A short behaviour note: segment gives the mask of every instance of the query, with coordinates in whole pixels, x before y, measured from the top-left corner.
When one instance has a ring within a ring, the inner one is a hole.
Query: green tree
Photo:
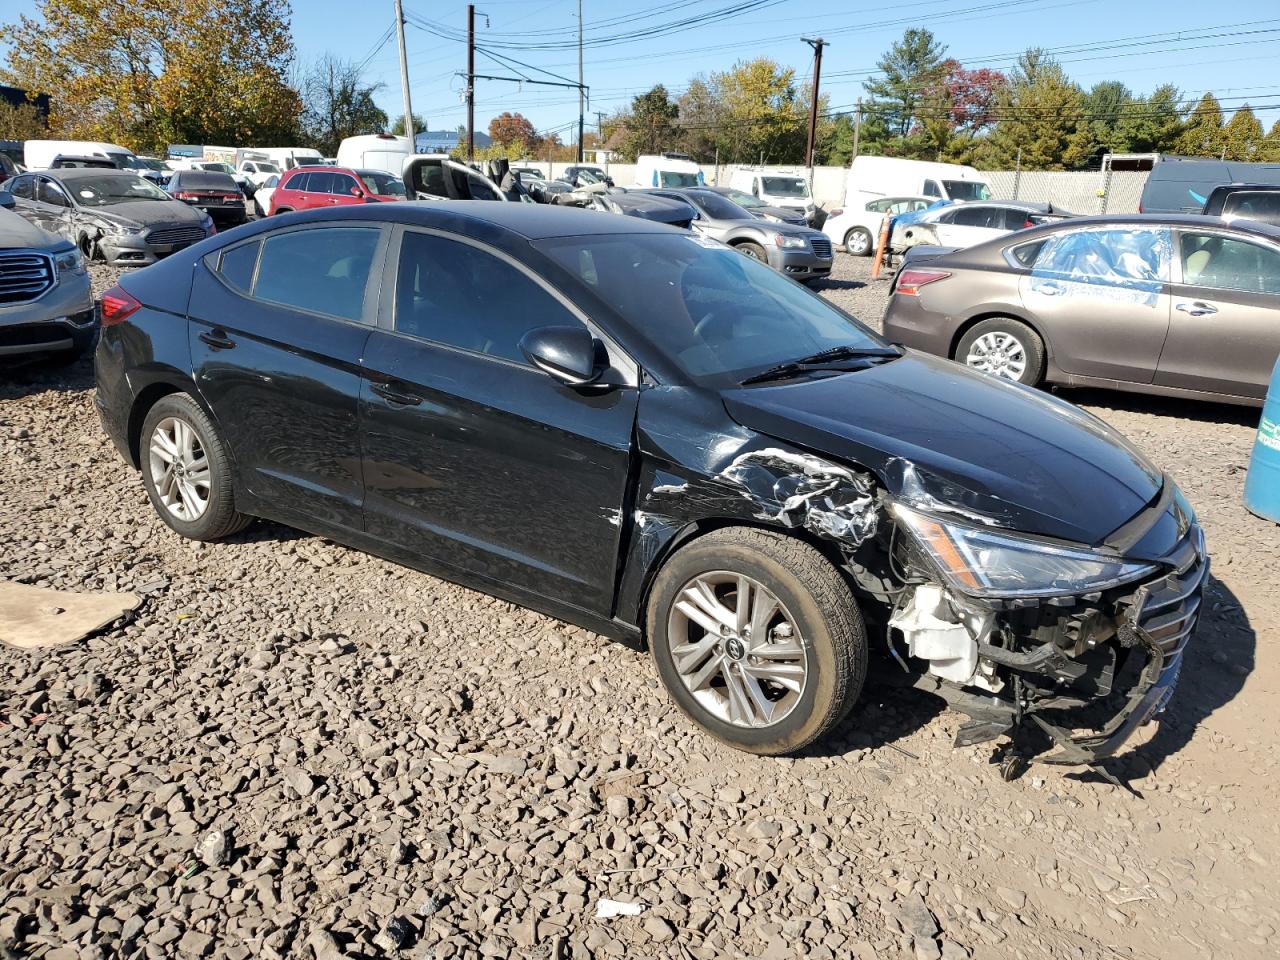
[[[1123,144],[1123,150],[1129,152],[1168,152],[1174,149],[1183,128],[1179,107],[1181,93],[1173,84],[1165,84],[1156,88],[1150,96],[1145,98],[1132,98],[1123,106],[1115,126],[1115,139],[1117,144]]]
[[[45,138],[48,133],[48,128],[43,117],[33,103],[16,104],[0,103],[0,139],[21,140]]]
[[[945,70],[944,61],[946,46],[938,42],[930,30],[911,27],[876,64],[881,76],[867,81],[863,87],[872,99],[867,108],[883,120],[891,137],[906,139],[916,122],[918,107],[927,90],[936,84]]]
[[[5,82],[51,94],[50,128],[56,135],[119,142],[136,150],[157,151],[170,142],[272,145],[287,143],[295,136],[302,102],[287,80],[294,56],[289,0],[109,0],[41,0],[35,17],[22,16],[2,30],[10,40]]]
[[[381,85],[365,85],[361,74],[354,64],[326,53],[309,71],[304,82],[304,101],[303,129],[305,139],[328,157],[336,154],[340,142],[348,137],[379,132],[387,128],[387,115],[375,104],[374,95]]]
[[[1131,152],[1132,148],[1126,136],[1122,120],[1126,112],[1134,102],[1133,94],[1125,84],[1112,80],[1096,83],[1084,96],[1083,108],[1095,147],[1095,154]]]
[[[391,134],[395,136],[402,136],[406,135],[403,115],[399,115],[393,121],[388,131]],[[426,130],[426,120],[420,115],[413,113],[413,122],[415,133],[420,133]]]
[[[1084,116],[1085,95],[1082,90],[1068,79],[1061,66],[1037,50],[1029,50],[1020,59],[1011,83],[1001,98],[998,121],[989,140],[990,162],[1010,167],[1019,162],[1023,168],[1037,170],[1067,170],[1081,168],[1091,156],[1093,145],[1092,129]]]
[[[1220,156],[1225,146],[1222,113],[1219,103],[1212,93],[1206,92],[1187,118],[1183,129],[1175,145],[1176,152],[1189,156],[1204,156],[1215,157]]]
[[[1226,160],[1245,161],[1257,161],[1263,150],[1264,135],[1262,126],[1249,105],[1245,104],[1235,111],[1231,119],[1226,125],[1223,132],[1224,155]]]
[[[854,119],[849,113],[840,113],[820,126],[815,152],[815,164],[845,166],[852,161],[854,146]]]
[[[625,132],[618,152],[627,160],[633,162],[638,155],[658,153],[670,149],[678,134],[676,123],[679,108],[670,98],[665,86],[658,84],[649,91],[634,98],[629,113],[623,121]]]
[[[711,83],[704,76],[695,76],[678,101],[678,114],[680,122],[680,135],[679,144],[682,150],[697,160],[704,162],[714,161],[721,143],[721,129],[723,118],[723,105]]]
[[[1258,159],[1263,162],[1280,163],[1280,120],[1277,120],[1269,130],[1263,142]]]
[[[737,63],[730,71],[712,74],[712,80],[721,109],[721,142],[722,160],[729,162],[757,162],[763,156],[765,163],[802,162],[807,135],[808,113],[808,97],[796,88],[794,69],[786,68],[767,58]]]

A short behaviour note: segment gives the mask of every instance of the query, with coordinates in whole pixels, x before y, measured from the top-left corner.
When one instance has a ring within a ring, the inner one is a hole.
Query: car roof
[[[1220,217],[1194,214],[1110,214],[1108,215],[1081,216],[1016,232],[1017,236],[1095,225],[1132,225],[1184,227],[1202,227],[1225,228],[1258,234],[1273,240],[1280,240],[1280,227],[1259,221],[1226,220]]]
[[[99,178],[104,176],[133,177],[141,178],[139,174],[132,170],[124,170],[113,168],[88,167],[84,168],[63,168],[46,170],[30,171],[58,179],[71,180],[83,177],[90,177]]]
[[[439,200],[331,207],[285,215],[294,223],[353,220],[380,221],[416,226],[436,227],[456,231],[460,220],[488,224],[533,241],[558,237],[626,233],[670,233],[672,228],[664,225],[595,210],[555,205],[481,200]],[[274,217],[258,221],[265,229],[280,225],[283,221]]]

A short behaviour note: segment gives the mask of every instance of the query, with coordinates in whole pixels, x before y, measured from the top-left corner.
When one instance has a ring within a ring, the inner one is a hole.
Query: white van
[[[47,169],[57,155],[99,157],[111,160],[118,168],[135,170],[139,173],[150,172],[150,168],[128,149],[113,143],[64,140],[26,140],[24,146],[24,164],[28,170]]]
[[[378,134],[349,137],[342,140],[337,152],[336,166],[352,169],[368,169],[384,171],[398,177],[402,175],[406,159],[414,154],[414,148],[410,138],[388,134]]]
[[[268,159],[273,162],[282,170],[286,171],[299,166],[319,164],[323,163],[323,158],[319,151],[314,149],[297,147],[269,147],[267,148],[258,148],[255,152],[263,154]]]
[[[959,201],[990,200],[994,197],[987,179],[971,166],[876,156],[857,156],[852,161],[843,209],[862,209],[869,200],[890,197],[921,197]]]
[[[703,186],[706,182],[701,168],[686,154],[674,153],[664,153],[660,155],[641,155],[637,158],[635,170],[635,187],[681,188]]]
[[[793,210],[803,213],[807,221],[812,223],[816,211],[807,180],[803,173],[792,169],[752,167],[735,168],[730,179],[730,187],[753,195],[769,206]]]

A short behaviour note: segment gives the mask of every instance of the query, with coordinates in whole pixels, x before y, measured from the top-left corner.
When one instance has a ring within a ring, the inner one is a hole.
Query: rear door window
[[[333,188],[334,175],[328,172],[313,171],[308,176],[306,192],[313,193],[333,193]]]
[[[563,304],[516,266],[471,244],[431,234],[407,232],[402,237],[398,266],[394,324],[397,332],[465,350],[528,365],[517,344],[531,330],[546,326],[582,326],[581,321]]]
[[[356,321],[365,320],[364,300],[370,272],[381,234],[376,227],[325,227],[271,235],[264,239],[252,293],[254,297],[296,309]]]
[[[1157,295],[1169,278],[1172,242],[1170,231],[1164,227],[1146,228],[1130,226],[1116,229],[1074,230],[1057,233],[1046,239],[1035,260],[1033,274],[1038,277],[1097,287],[1113,287],[1117,298],[1126,299],[1132,290],[1146,296]]]
[[[999,208],[972,206],[963,206],[955,211],[952,221],[955,225],[997,229],[1004,229],[1003,210]]]
[[[1280,294],[1280,251],[1255,243],[1207,233],[1184,232],[1181,236],[1180,247],[1183,283],[1194,286],[1251,293]]]

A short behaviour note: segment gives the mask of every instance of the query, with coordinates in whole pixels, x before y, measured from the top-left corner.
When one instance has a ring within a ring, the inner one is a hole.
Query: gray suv
[[[694,208],[698,214],[691,226],[698,233],[723,242],[744,254],[766,263],[778,272],[807,284],[828,277],[834,260],[831,240],[822,232],[803,226],[762,220],[721,193],[705,187],[673,189],[646,189],[638,192],[684,201]]]
[[[22,354],[53,352],[72,360],[93,346],[96,336],[97,326],[89,279],[81,254],[72,243],[36,227],[12,211],[11,202],[0,204],[0,277],[0,357]]]

